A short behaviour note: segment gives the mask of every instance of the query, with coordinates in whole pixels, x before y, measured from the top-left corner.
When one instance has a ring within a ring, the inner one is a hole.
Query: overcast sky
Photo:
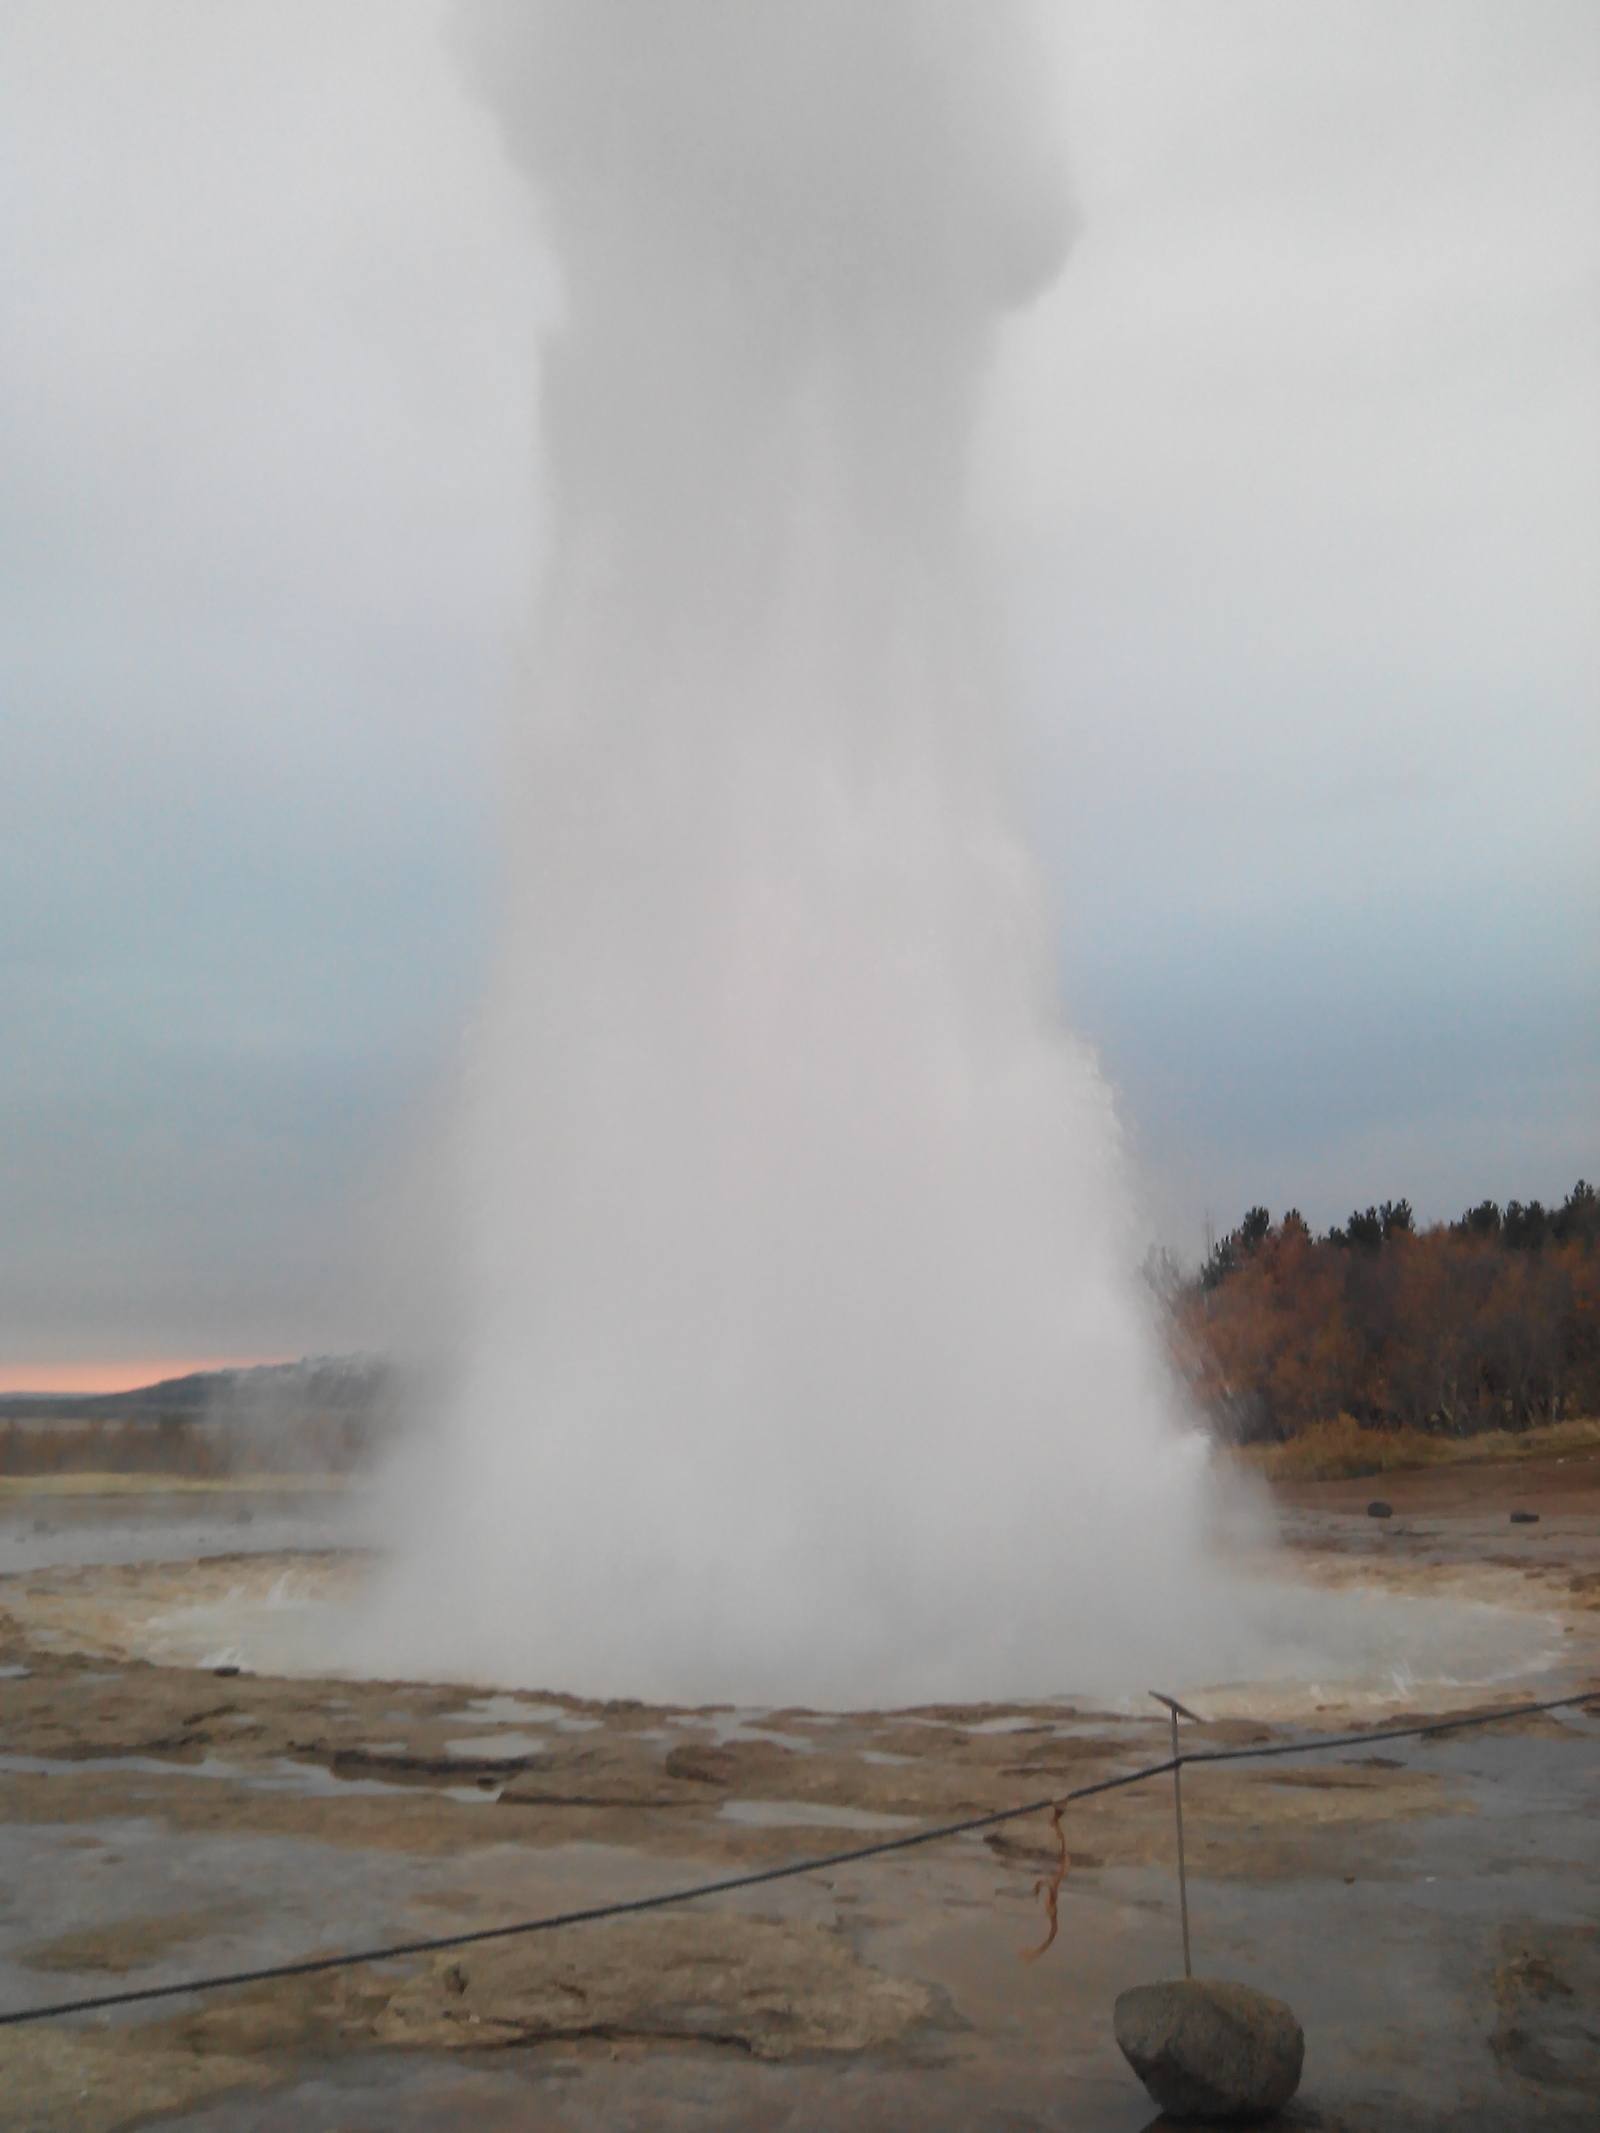
[[[1022,797],[1059,897],[1065,996],[1119,1088],[1152,1228],[1189,1258],[1254,1201],[1326,1221],[1400,1193],[1429,1219],[1487,1195],[1555,1198],[1600,1167],[1600,639],[1600,12],[1590,2],[1064,0],[1047,8],[1081,228],[1064,276],[1004,345],[978,476]],[[536,343],[552,285],[533,206],[448,57],[445,0],[0,0],[0,1383],[200,1358],[294,1355],[383,1337],[381,1250],[405,1156],[445,1091],[492,937],[496,730],[521,662],[537,528]]]

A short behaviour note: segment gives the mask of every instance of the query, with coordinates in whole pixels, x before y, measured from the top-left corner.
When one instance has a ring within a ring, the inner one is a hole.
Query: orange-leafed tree
[[[1312,1421],[1346,1413],[1368,1423],[1462,1432],[1600,1410],[1600,1204],[1582,1180],[1560,1209],[1546,1211],[1538,1202],[1482,1203],[1457,1222],[1418,1232],[1405,1200],[1362,1209],[1318,1239],[1294,1211],[1276,1225],[1260,1207],[1214,1249],[1197,1279],[1179,1289],[1172,1304],[1175,1346],[1197,1395],[1222,1433],[1241,1438],[1285,1438]]]

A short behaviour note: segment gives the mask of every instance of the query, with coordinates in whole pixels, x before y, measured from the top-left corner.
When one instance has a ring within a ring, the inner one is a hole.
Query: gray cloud
[[[1192,1250],[1203,1210],[1296,1200],[1321,1219],[1387,1190],[1441,1213],[1484,1191],[1556,1193],[1596,1160],[1594,759],[1600,518],[1596,263],[1600,250],[1600,29],[1586,4],[1191,8],[1110,0],[1053,10],[1081,231],[1059,285],[1013,327],[981,467],[1026,806],[1061,896],[1068,999],[1122,1085],[1159,1221]],[[445,48],[443,0],[256,6],[50,0],[0,17],[0,254],[0,1316],[0,1357],[333,1345],[363,1335],[369,1203],[419,1094],[446,1079],[483,963],[494,874],[496,725],[521,638],[537,532],[534,339],[553,292],[533,205]]]
[[[1167,1227],[1193,1245],[1204,1200],[1230,1221],[1247,1195],[1332,1218],[1356,1197],[1408,1190],[1434,1214],[1482,1191],[1558,1193],[1596,1154],[1596,645],[1590,588],[1600,580],[1600,304],[1600,27],[1578,6],[1190,10],[1137,5],[1062,11],[1068,110],[1084,218],[1070,273],[1016,345],[995,429],[994,519],[1034,821],[1061,890],[1069,990],[1124,1088]]]
[[[10,415],[0,450],[0,682],[5,704],[0,810],[5,1351],[17,1362],[66,1353],[298,1348],[351,1338],[363,1287],[361,1206],[407,1107],[447,1056],[476,986],[489,870],[487,765],[531,562],[532,341],[542,287],[525,204],[488,127],[456,89],[433,7],[71,6],[9,10],[0,26],[0,125],[25,184],[4,188],[5,311],[0,388]]]

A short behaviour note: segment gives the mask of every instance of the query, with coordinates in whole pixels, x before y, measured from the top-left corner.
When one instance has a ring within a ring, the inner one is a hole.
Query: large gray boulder
[[[1268,2115],[1282,2106],[1299,2086],[1305,2044],[1300,2024],[1287,2004],[1248,1986],[1219,1980],[1185,1979],[1138,1986],[1122,1993],[1115,2003],[1114,2026],[1117,2043],[1157,2104],[1173,2117],[1202,2120],[1244,2119]]]

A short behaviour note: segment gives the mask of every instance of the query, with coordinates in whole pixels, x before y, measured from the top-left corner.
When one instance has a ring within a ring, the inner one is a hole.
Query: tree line
[[[1277,1223],[1259,1206],[1213,1247],[1194,1278],[1166,1284],[1177,1360],[1219,1433],[1238,1441],[1282,1441],[1312,1422],[1347,1414],[1370,1426],[1408,1426],[1462,1435],[1600,1412],[1600,1194],[1581,1179],[1559,1208],[1485,1200],[1454,1222],[1419,1229],[1406,1199],[1360,1209],[1319,1237],[1293,1208]]]

